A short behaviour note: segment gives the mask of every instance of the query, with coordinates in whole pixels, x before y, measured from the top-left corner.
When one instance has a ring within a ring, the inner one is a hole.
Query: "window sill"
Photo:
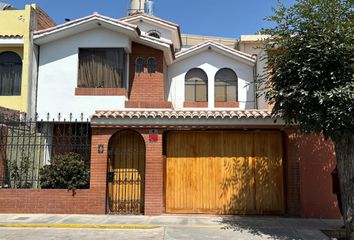
[[[125,104],[125,108],[149,108],[164,109],[168,109],[172,108],[172,103],[170,102],[155,102],[149,101],[151,102],[143,101],[126,101]]]
[[[127,94],[127,90],[124,88],[76,88],[75,91],[75,95],[78,96],[126,96]]]
[[[215,108],[239,108],[240,105],[239,102],[215,102]]]
[[[184,102],[184,108],[208,108],[208,102]]]

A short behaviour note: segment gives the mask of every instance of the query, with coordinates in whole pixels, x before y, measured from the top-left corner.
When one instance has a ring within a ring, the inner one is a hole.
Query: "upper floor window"
[[[208,100],[208,86],[207,88],[208,82],[208,78],[206,73],[201,69],[197,68],[193,68],[187,72],[185,79],[185,101],[188,102],[207,102]]]
[[[22,60],[20,56],[16,53],[7,51],[9,52],[4,52],[0,54],[0,96],[17,96],[21,95],[22,70]]]
[[[126,55],[124,49],[118,48],[87,48],[79,50],[79,69],[78,86],[85,88],[122,88],[124,83],[126,63]]]
[[[143,73],[144,71],[144,59],[140,57],[138,57],[135,62],[135,72],[138,73]]]
[[[148,57],[147,63],[148,73],[155,73],[156,71],[156,59],[154,57],[150,57],[149,59]]]
[[[237,95],[237,91],[238,79],[236,73],[232,70],[228,68],[223,68],[225,69],[221,69],[216,73],[215,80],[215,101],[218,102],[237,102],[238,97]]]
[[[161,33],[155,30],[152,30],[148,32],[148,35],[155,38],[160,39],[161,35]]]

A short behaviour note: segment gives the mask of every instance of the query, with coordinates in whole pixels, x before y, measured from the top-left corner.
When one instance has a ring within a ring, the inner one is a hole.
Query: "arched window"
[[[148,57],[147,63],[148,73],[150,73],[151,74],[156,72],[156,59],[154,57],[150,57],[149,59]]]
[[[140,57],[139,56],[136,60],[135,65],[135,72],[138,73],[143,73],[144,71],[144,59]]]
[[[161,33],[155,30],[152,30],[148,32],[148,36],[150,36],[155,38],[160,39],[161,35]]]
[[[14,52],[4,52],[0,54],[0,96],[12,96],[21,95],[22,70],[22,60],[20,56]]]
[[[188,102],[207,102],[208,100],[208,78],[206,73],[201,69],[197,68],[193,68],[187,72],[185,79],[185,101]]]
[[[238,100],[237,88],[238,82],[238,78],[235,72],[232,70],[228,68],[223,68],[225,69],[221,69],[216,73],[215,80],[215,101],[218,102],[237,102]]]

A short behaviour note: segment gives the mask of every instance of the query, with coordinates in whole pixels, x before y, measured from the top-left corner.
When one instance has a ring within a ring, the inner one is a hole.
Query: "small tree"
[[[89,184],[89,168],[82,159],[81,155],[74,153],[65,153],[57,156],[52,160],[50,165],[47,165],[40,169],[40,181],[42,189],[63,189],[74,190],[79,189],[88,188]]]
[[[353,77],[354,71],[354,58],[353,54],[354,32],[353,0],[298,0],[292,7],[286,7],[279,2],[278,8],[274,10],[274,15],[266,19],[275,23],[275,27],[262,31],[271,36],[265,43],[268,56],[268,65],[271,72],[270,79],[263,77],[260,82],[262,86],[266,86],[265,96],[269,103],[274,104],[273,114],[281,115],[286,123],[298,125],[303,132],[309,132],[322,133],[334,142],[335,148],[347,239],[354,239],[354,235],[352,227],[354,220],[354,81]]]

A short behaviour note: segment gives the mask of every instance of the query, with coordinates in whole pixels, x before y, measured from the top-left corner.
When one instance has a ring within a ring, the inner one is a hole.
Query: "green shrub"
[[[67,189],[69,190],[84,189],[89,187],[89,168],[82,159],[81,155],[74,153],[64,153],[66,154],[59,155],[53,158],[50,165],[47,165],[40,169],[40,181],[42,189]]]

